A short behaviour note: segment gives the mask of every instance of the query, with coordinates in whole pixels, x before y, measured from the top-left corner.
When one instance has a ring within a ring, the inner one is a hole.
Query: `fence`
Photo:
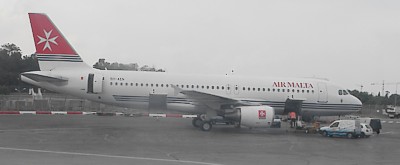
[[[82,111],[105,112],[126,112],[139,111],[134,109],[128,108],[124,108],[116,106],[108,105],[100,103],[87,100],[64,95],[56,94],[44,94],[42,99],[33,99],[32,95],[24,94],[20,94],[16,94],[8,95],[0,95],[0,110],[3,111],[11,110],[26,111]]]
[[[65,95],[57,94],[50,94],[48,93],[44,94],[42,99],[33,99],[32,95],[16,93],[11,95],[0,95],[0,110],[3,111],[9,110],[28,111],[82,111],[105,112],[124,112],[128,113],[141,112],[148,112],[148,110],[140,110],[129,108],[124,108],[116,106],[108,105],[100,103],[74,97]],[[384,107],[380,105],[364,105],[361,111],[355,115],[375,117],[383,117],[386,116],[382,114],[382,110]]]

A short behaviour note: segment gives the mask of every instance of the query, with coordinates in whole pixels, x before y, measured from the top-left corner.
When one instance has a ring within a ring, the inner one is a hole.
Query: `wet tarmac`
[[[307,164],[317,165],[327,164],[397,164],[400,160],[400,120],[388,120],[384,123],[382,133],[365,139],[328,138],[317,134],[306,134],[302,132],[290,130],[286,125],[279,129],[251,129],[243,128],[239,129],[223,125],[214,126],[212,132],[203,132],[191,126],[191,119],[177,118],[160,118],[138,117],[108,116],[49,115],[0,115],[0,164],[14,165],[85,165],[89,164],[103,165],[116,164],[120,165],[143,164],[208,164],[294,164],[298,165]]]

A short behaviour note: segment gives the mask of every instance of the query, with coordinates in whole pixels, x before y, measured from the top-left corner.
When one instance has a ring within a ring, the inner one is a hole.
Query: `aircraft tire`
[[[210,131],[212,129],[212,125],[211,122],[207,121],[204,121],[201,125],[201,130],[204,131]]]
[[[193,118],[192,121],[192,125],[196,128],[200,127],[202,123],[202,120],[200,118],[196,117],[197,118]]]
[[[241,128],[240,122],[235,122],[234,124],[234,128]]]

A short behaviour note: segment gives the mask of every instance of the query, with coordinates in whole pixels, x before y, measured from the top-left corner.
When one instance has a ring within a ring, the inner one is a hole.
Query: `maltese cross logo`
[[[45,35],[45,38],[38,35],[37,37],[41,40],[37,43],[38,45],[44,42],[45,42],[45,44],[43,48],[43,52],[47,47],[51,52],[52,50],[50,44],[51,43],[56,44],[54,45],[58,45],[58,44],[55,40],[59,37],[57,36],[56,36],[52,38],[50,38],[50,36],[52,32],[52,30],[51,30],[48,32],[45,31],[47,30],[43,30]]]
[[[259,119],[266,119],[266,111],[264,110],[260,110],[259,109],[258,114]]]

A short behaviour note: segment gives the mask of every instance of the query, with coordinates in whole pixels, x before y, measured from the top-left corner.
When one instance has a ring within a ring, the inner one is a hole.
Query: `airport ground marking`
[[[128,159],[145,160],[158,161],[165,162],[169,162],[186,163],[193,164],[212,165],[222,165],[220,164],[212,163],[200,162],[192,161],[180,160],[164,159],[154,158],[140,157],[128,156],[108,155],[100,154],[86,153],[72,152],[56,151],[42,150],[28,149],[20,148],[0,147],[0,150],[20,151],[25,152],[35,152],[40,153],[59,154],[68,155],[87,156],[101,157],[110,158],[117,158]]]
[[[32,129],[4,129],[0,130],[0,132],[13,132],[28,131],[54,131],[69,130],[82,130],[91,129],[89,128],[34,128]]]

